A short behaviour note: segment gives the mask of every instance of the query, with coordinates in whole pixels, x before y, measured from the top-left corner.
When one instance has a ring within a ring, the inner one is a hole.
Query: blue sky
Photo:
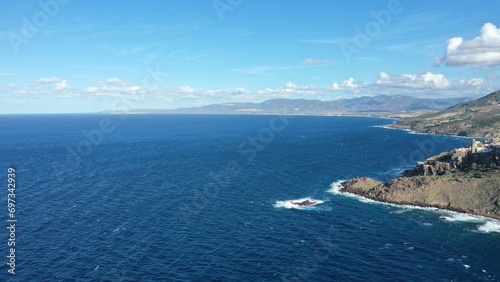
[[[330,100],[380,94],[393,95],[397,94],[426,97],[482,96],[500,88],[499,74],[500,56],[500,1],[418,1],[394,0],[372,1],[303,1],[225,0],[196,1],[186,0],[156,1],[84,1],[66,0],[8,1],[0,2],[0,113],[47,113],[90,112],[139,108],[160,108],[167,109],[230,102],[258,102],[275,98],[297,98]]]

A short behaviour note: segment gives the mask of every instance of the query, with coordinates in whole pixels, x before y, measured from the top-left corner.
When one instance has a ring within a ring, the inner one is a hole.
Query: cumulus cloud
[[[242,87],[237,87],[235,90],[235,92],[239,94],[243,94],[250,93],[248,90]]]
[[[357,88],[361,86],[359,84],[355,82],[354,78],[350,78],[340,83],[336,82],[332,83],[330,87],[331,90],[352,90]]]
[[[252,96],[251,92],[242,87],[238,87],[234,89],[197,89],[191,86],[184,86],[172,88],[150,88],[131,85],[127,81],[117,78],[113,78],[97,82],[85,89],[83,97],[98,99],[129,99],[139,106],[144,103],[150,105],[153,103],[167,105],[173,103],[188,106],[204,105],[212,103],[216,103],[227,102],[228,100],[235,101],[248,101]]]
[[[36,80],[37,83],[42,85],[38,87],[33,90],[39,93],[49,92],[52,91],[63,92],[71,88],[67,80],[64,80],[57,77],[44,77]]]
[[[86,92],[93,95],[97,97],[99,96],[118,97],[127,96],[130,98],[139,98],[145,95],[145,90],[138,86],[130,85],[125,81],[121,79],[117,78],[109,78],[104,81],[99,81],[95,83],[91,86],[86,88],[85,91]]]
[[[291,82],[288,82],[281,88],[286,89],[297,89],[298,87],[299,86]]]
[[[69,83],[68,85],[67,80],[61,80],[63,81],[56,82],[54,86],[54,90],[59,91],[64,91],[70,88]]]
[[[406,73],[402,74],[389,74],[381,71],[375,80],[366,82],[356,82],[352,77],[342,82],[334,82],[328,88],[329,91],[340,92],[353,95],[382,95],[380,94],[391,95],[402,94],[423,97],[438,97],[461,96],[481,94],[485,94],[491,92],[495,88],[486,84],[482,78],[474,78],[459,80],[457,81],[447,78],[444,74],[428,72],[417,74]]]
[[[307,58],[301,63],[305,65],[323,64],[328,64],[336,62],[333,60],[324,59],[320,59],[316,60],[312,58]]]
[[[470,78],[472,79],[464,80],[460,80],[460,84],[465,85],[476,87],[482,87],[484,85],[484,81],[482,79],[478,78]]]
[[[441,61],[442,62],[449,66],[460,67],[478,68],[483,67],[494,67],[500,65],[500,28],[497,28],[493,23],[487,23],[480,29],[480,35],[469,41],[465,40],[461,37],[452,38],[447,41],[445,54]]]
[[[435,88],[441,89],[449,87],[451,83],[443,74],[436,74],[429,72],[424,73],[420,74],[411,74],[389,75],[385,72],[381,72],[378,78],[373,84],[380,86],[393,87],[414,89]]]

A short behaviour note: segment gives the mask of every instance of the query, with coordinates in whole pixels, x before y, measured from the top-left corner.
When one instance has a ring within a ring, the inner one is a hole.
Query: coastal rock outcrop
[[[417,176],[415,177],[403,177],[391,180],[389,183],[384,183],[368,178],[356,178],[342,183],[341,191],[355,194],[378,201],[406,205],[411,205],[427,207],[433,207],[455,211],[475,214],[494,218],[500,220],[500,194],[499,179],[489,178],[475,178],[443,179],[437,176]]]
[[[470,148],[461,148],[438,155],[418,164],[415,169],[403,172],[403,176],[384,183],[365,177],[355,178],[342,183],[341,191],[355,194],[378,201],[407,205],[431,207],[469,213],[500,219],[500,149],[493,145],[478,150],[474,139]]]

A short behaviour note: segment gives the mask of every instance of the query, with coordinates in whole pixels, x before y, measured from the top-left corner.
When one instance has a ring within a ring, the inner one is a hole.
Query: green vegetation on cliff
[[[404,119],[391,126],[397,128],[410,129],[416,131],[426,133],[450,135],[467,136],[491,138],[500,138],[500,89],[486,96],[476,100],[460,103],[447,109],[434,113],[425,114],[415,117]]]

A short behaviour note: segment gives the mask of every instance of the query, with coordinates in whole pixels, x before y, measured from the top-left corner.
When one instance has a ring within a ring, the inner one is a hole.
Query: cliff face
[[[367,178],[355,178],[343,183],[342,191],[349,192],[379,201],[420,206],[433,207],[476,214],[500,219],[500,90],[477,100],[461,103],[442,111],[406,119],[391,126],[397,128],[404,128],[426,133],[432,133],[490,138],[487,142],[479,142],[472,140],[470,148],[460,148],[429,158],[424,162],[418,163],[416,168],[404,172],[402,177],[394,179],[387,183],[383,183]]]
[[[435,156],[418,165],[415,169],[404,172],[403,177],[394,179],[387,183],[383,183],[369,178],[355,178],[343,183],[341,191],[348,192],[379,201],[429,207],[434,207],[456,211],[476,214],[500,219],[500,148],[490,147],[491,151],[483,149],[478,152],[474,144],[469,148],[461,148]]]
[[[500,145],[483,146],[478,142],[472,139],[472,146],[469,148],[459,148],[449,152],[445,152],[441,154],[428,159],[424,162],[418,163],[416,168],[411,170],[405,171],[402,175],[408,177],[420,175],[428,175],[432,176],[437,175],[441,175],[458,170],[464,172],[477,170],[480,167],[500,167]]]
[[[411,205],[427,207],[434,207],[461,212],[465,212],[495,218],[500,220],[500,195],[499,178],[467,178],[445,179],[435,176],[417,176],[413,177],[403,177],[395,179],[387,183],[381,183],[369,178],[355,178],[343,183],[342,191],[352,193],[378,201],[407,205]]]

